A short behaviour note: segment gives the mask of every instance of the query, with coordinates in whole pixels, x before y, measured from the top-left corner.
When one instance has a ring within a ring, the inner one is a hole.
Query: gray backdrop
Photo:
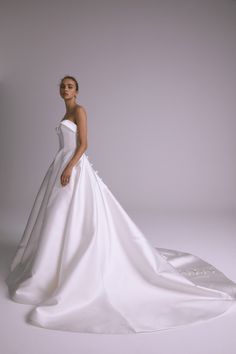
[[[24,220],[28,214],[43,177],[58,148],[55,127],[65,113],[64,103],[59,94],[59,80],[66,74],[76,75],[80,85],[79,103],[86,108],[88,116],[88,146],[87,155],[100,176],[123,206],[128,210],[183,211],[235,212],[236,200],[235,134],[236,50],[236,2],[232,0],[167,0],[71,1],[1,1],[0,22],[1,78],[0,87],[1,127],[0,131],[1,165],[1,215],[4,222],[6,214],[14,220]]]

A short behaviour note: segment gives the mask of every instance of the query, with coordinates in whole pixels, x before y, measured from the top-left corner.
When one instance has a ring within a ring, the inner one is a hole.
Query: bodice
[[[72,150],[76,149],[79,143],[77,140],[77,125],[73,122],[67,119],[66,119],[64,120],[63,120],[57,125],[55,129],[59,139],[59,149]]]

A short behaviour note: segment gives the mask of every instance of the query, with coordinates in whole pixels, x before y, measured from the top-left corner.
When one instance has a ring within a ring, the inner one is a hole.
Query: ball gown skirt
[[[118,334],[148,332],[167,329],[207,320],[225,313],[236,301],[236,284],[212,265],[192,254],[152,246],[141,231],[128,215],[94,169],[85,152],[73,168],[70,181],[66,186],[61,186],[60,177],[64,168],[73,155],[77,145],[77,125],[69,120],[63,120],[55,127],[59,140],[59,148],[45,175],[33,204],[25,229],[12,260],[6,280],[10,298],[16,302],[34,305],[28,314],[27,322],[40,327],[65,331],[95,333]]]

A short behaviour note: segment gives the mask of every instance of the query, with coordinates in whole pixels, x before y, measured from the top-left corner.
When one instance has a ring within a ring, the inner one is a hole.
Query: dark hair
[[[74,81],[76,86],[76,91],[79,91],[79,86],[77,80],[72,76],[67,75],[65,76],[61,79],[60,84],[61,86],[62,81],[65,79],[70,79]]]

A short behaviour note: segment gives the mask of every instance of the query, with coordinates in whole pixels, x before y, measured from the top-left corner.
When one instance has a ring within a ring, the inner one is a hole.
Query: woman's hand
[[[70,178],[72,171],[72,167],[68,167],[68,165],[64,170],[62,174],[61,175],[61,182],[62,186],[64,186],[68,184],[70,180]]]

